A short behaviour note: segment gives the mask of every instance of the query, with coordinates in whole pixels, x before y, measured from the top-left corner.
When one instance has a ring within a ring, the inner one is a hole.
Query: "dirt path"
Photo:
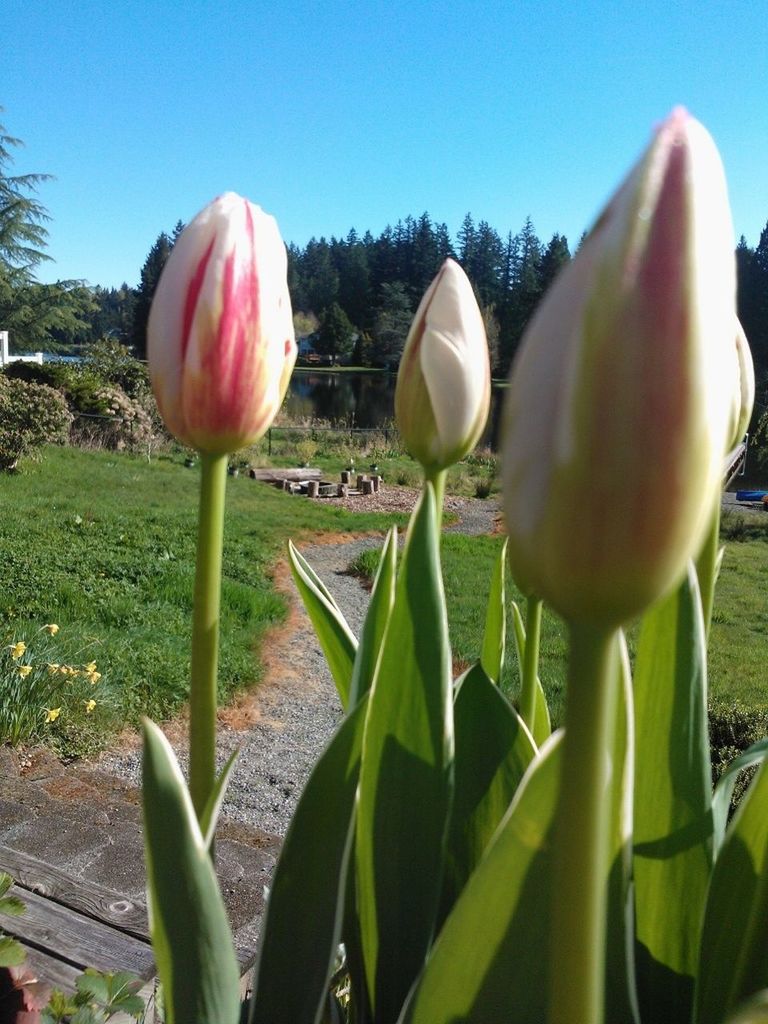
[[[227,817],[278,835],[284,835],[303,785],[343,713],[334,685],[313,630],[296,593],[287,565],[281,562],[276,572],[276,586],[289,596],[290,610],[287,621],[267,638],[263,650],[265,678],[256,690],[220,713],[219,755],[222,762],[236,746],[241,748],[238,761],[223,810]],[[355,635],[359,635],[367,605],[367,594],[358,579],[346,573],[351,560],[364,549],[381,546],[381,536],[349,537],[324,538],[322,543],[303,545],[299,548],[334,596]],[[449,530],[476,534],[493,532],[498,514],[497,502],[450,498],[447,507],[461,518]],[[105,754],[98,765],[122,779],[139,785],[140,755],[135,749]],[[183,723],[167,730],[182,763],[187,759]],[[398,496],[399,510],[412,508],[417,492],[389,492]],[[394,510],[390,495],[388,507]]]

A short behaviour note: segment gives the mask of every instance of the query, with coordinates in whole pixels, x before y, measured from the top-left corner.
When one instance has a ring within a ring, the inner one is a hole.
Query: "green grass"
[[[441,550],[450,635],[455,671],[461,671],[477,659],[481,648],[487,603],[493,566],[500,553],[503,538],[495,536],[468,536],[447,532],[442,538]],[[543,616],[541,642],[541,677],[547,693],[555,724],[561,724],[566,668],[567,642],[566,629],[560,619],[545,609]],[[507,633],[507,647],[501,685],[515,699],[519,689],[519,675],[510,618]],[[371,579],[378,563],[379,551],[370,550],[361,554],[352,564],[352,570]],[[508,599],[515,600],[525,615],[524,598],[508,578]]]
[[[185,469],[179,459],[161,458],[150,462],[129,455],[51,448],[39,464],[25,463],[20,474],[0,477],[0,642],[27,641],[33,663],[40,625],[55,622],[61,627],[57,640],[67,653],[60,660],[97,661],[102,677],[93,693],[100,703],[87,720],[62,690],[62,714],[51,726],[51,737],[66,749],[78,752],[126,723],[136,724],[142,714],[161,720],[179,710],[187,695],[199,469]],[[259,680],[259,649],[265,630],[285,615],[284,601],[273,588],[271,570],[288,537],[312,531],[385,530],[393,520],[387,515],[351,515],[342,509],[294,498],[245,478],[229,478],[227,483],[220,683],[221,699]]]
[[[717,591],[710,641],[709,666],[710,693],[721,704],[735,703],[755,712],[768,711],[768,517],[749,520],[743,528],[731,518],[726,521],[724,534],[748,539],[726,541],[726,549]],[[459,669],[476,659],[480,651],[492,565],[503,541],[499,538],[445,534],[442,539],[442,554],[450,633],[455,663]],[[540,675],[549,700],[554,724],[562,724],[563,705],[567,656],[567,630],[561,620],[545,608],[542,626]],[[508,627],[508,645],[502,684],[515,698],[520,687],[512,631]],[[353,569],[369,577],[375,572],[379,552],[369,551],[355,561]],[[510,596],[524,609],[522,596],[510,582]],[[630,649],[637,630],[636,626],[629,633]]]

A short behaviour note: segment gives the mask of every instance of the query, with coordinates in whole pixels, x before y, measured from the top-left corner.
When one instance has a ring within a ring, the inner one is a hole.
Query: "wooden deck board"
[[[53,866],[14,849],[0,845],[0,869],[10,874],[21,889],[37,893],[93,919],[115,927],[148,943],[149,939],[147,912],[143,903],[126,899],[108,888],[90,882],[84,883]],[[24,893],[19,893],[21,899],[25,898]]]
[[[149,944],[114,927],[91,918],[31,890],[13,886],[9,892],[25,902],[26,912],[18,917],[0,914],[0,928],[27,945],[53,955],[65,962],[81,969],[91,966],[101,971],[127,970],[146,980],[155,974],[155,965]]]

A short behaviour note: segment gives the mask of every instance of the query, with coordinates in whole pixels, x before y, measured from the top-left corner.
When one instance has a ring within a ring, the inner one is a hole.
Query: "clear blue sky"
[[[49,253],[57,260],[42,269],[39,279],[82,278],[94,284],[137,283],[142,264],[157,233],[193,216],[213,196],[230,189],[244,194],[276,216],[285,239],[303,245],[310,237],[370,228],[375,234],[404,215],[428,212],[455,233],[467,211],[504,233],[519,230],[527,214],[544,240],[558,229],[574,243],[644,145],[652,126],[676,104],[686,105],[713,133],[726,164],[736,227],[753,245],[768,218],[768,6],[764,0],[653,0],[643,3],[552,0],[409,2],[193,0],[2,0],[0,99],[8,132],[25,140],[15,170],[51,172],[57,179],[42,186],[40,197],[51,213]]]

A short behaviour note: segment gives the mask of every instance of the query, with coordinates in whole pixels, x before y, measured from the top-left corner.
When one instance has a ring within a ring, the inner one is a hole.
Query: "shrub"
[[[80,413],[73,432],[73,438],[78,444],[94,446],[112,450],[145,451],[151,445],[154,435],[154,429],[151,413],[139,399],[132,399],[119,387],[112,385],[101,385],[86,392],[84,388],[80,393]]]
[[[732,760],[753,744],[768,736],[768,714],[765,710],[748,707],[737,700],[726,701],[721,698],[711,698],[709,704],[709,729],[712,764],[713,785],[725,771]],[[731,803],[734,810],[749,784],[757,769],[751,768],[742,772],[735,786]]]
[[[35,457],[44,444],[51,443],[66,443],[72,419],[65,400],[61,394],[49,386],[11,378],[0,375],[0,470],[9,471],[15,469],[20,457]]]
[[[150,391],[149,375],[146,365],[133,357],[126,346],[112,339],[104,338],[94,344],[87,347],[85,368],[101,382],[117,386],[131,398],[142,400]]]

